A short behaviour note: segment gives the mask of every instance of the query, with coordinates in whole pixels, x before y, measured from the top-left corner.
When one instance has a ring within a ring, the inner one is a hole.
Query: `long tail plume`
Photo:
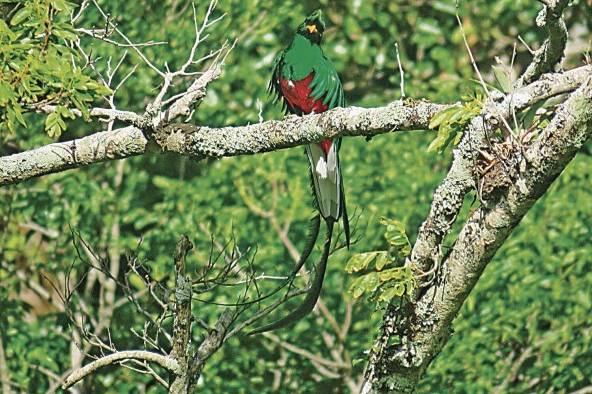
[[[334,223],[334,220],[327,220],[327,233],[321,259],[317,267],[317,271],[315,276],[311,283],[310,288],[302,304],[288,315],[281,319],[255,329],[248,334],[252,335],[274,330],[280,328],[293,324],[312,311],[319,297],[323,282],[331,246],[331,241]]]

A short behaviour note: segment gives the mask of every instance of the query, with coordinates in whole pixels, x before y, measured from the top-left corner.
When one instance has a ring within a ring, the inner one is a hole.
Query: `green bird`
[[[269,89],[282,104],[287,113],[301,115],[319,113],[345,105],[344,94],[340,79],[332,62],[324,55],[321,44],[325,27],[321,10],[316,10],[299,25],[291,43],[277,55],[273,63],[273,70]],[[336,222],[343,218],[343,227],[348,247],[350,243],[349,221],[346,210],[346,204],[339,155],[341,137],[307,145],[305,149],[309,163],[315,204],[327,227],[327,233],[322,255],[304,302],[287,316],[279,320],[254,330],[250,334],[255,334],[276,329],[292,324],[308,314],[314,307],[320,294],[330,250],[333,227]],[[292,279],[300,269],[311,253],[318,235],[321,220],[318,215],[313,220],[308,242],[292,274]]]

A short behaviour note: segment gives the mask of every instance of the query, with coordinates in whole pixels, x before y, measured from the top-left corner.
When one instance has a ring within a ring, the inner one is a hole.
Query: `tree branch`
[[[444,104],[436,104],[425,101],[408,100],[391,102],[388,106],[367,109],[357,107],[339,108],[320,114],[297,117],[288,117],[280,121],[269,121],[251,125],[219,128],[202,127],[186,124],[175,124],[152,131],[149,127],[143,131],[138,127],[130,126],[110,131],[99,132],[76,140],[51,144],[32,150],[0,158],[0,186],[17,183],[36,177],[105,161],[120,159],[147,153],[149,149],[149,140],[153,141],[160,150],[186,155],[198,160],[209,157],[215,158],[265,152],[292,147],[339,136],[372,136],[389,132],[409,130],[426,130],[434,114],[448,106]],[[548,74],[532,84],[518,90],[507,96],[500,106],[502,112],[522,109],[540,100],[574,90],[592,71],[592,66],[584,66],[564,73]],[[204,87],[196,85],[188,90],[195,101],[203,97]],[[186,110],[186,103],[181,99],[172,106],[176,115]],[[203,79],[208,81],[218,73],[213,69],[212,74]]]
[[[2,392],[6,394],[12,394],[9,370],[7,365],[6,360],[3,344],[3,339],[0,335],[0,383],[2,388]]]
[[[545,27],[547,31],[548,37],[541,46],[534,54],[534,58],[517,82],[516,86],[520,87],[535,80],[544,73],[552,71],[556,65],[560,63],[564,55],[568,35],[567,28],[563,19],[562,14],[568,4],[569,0],[541,0],[545,5],[536,18],[536,22],[539,27]]]
[[[584,144],[592,138],[592,78],[590,78],[560,107],[550,124],[545,129],[540,139],[529,147],[524,154],[525,169],[520,171],[517,179],[495,203],[484,205],[473,213],[462,228],[454,247],[442,267],[444,280],[429,288],[416,303],[401,309],[392,306],[384,317],[382,334],[377,343],[380,349],[373,354],[363,392],[411,392],[429,364],[446,343],[452,331],[452,321],[492,257],[529,209],[544,193]],[[400,345],[389,345],[388,340],[392,334],[401,337]]]
[[[289,351],[304,357],[319,364],[324,365],[327,367],[338,369],[344,369],[350,366],[334,361],[326,359],[321,356],[314,354],[307,350],[294,345],[288,342],[281,340],[277,335],[267,332],[262,334],[267,338]],[[338,377],[342,377],[339,374]]]
[[[64,390],[67,389],[73,385],[98,369],[115,363],[120,361],[129,360],[138,360],[157,363],[159,365],[172,373],[178,373],[179,367],[177,361],[170,357],[151,352],[138,350],[132,350],[117,352],[98,359],[75,371],[70,374],[62,386]]]
[[[109,131],[101,132],[71,141],[51,144],[32,150],[0,158],[0,185],[13,184],[39,176],[85,166],[91,164],[110,160],[121,159],[145,153],[147,148],[147,140],[141,130],[132,126]]]
[[[487,136],[487,130],[497,127],[500,118],[508,119],[513,113],[528,107],[539,101],[570,91],[576,88],[592,75],[592,66],[585,66],[560,74],[547,74],[534,83],[513,92],[504,97],[499,103],[490,99],[484,110],[485,117],[478,117],[473,120],[458,147],[454,152],[454,160],[448,173],[434,194],[433,200],[429,214],[421,227],[411,255],[411,260],[415,268],[422,271],[426,271],[439,262],[441,242],[450,230],[462,206],[466,194],[475,186],[472,171],[480,150],[490,145]]]
[[[66,142],[56,143],[28,151],[0,158],[0,185],[14,184],[36,177],[105,161],[125,158],[146,153],[148,149],[148,138],[152,139],[162,151],[173,152],[189,156],[195,159],[251,154],[292,147],[341,135],[368,136],[404,130],[427,129],[431,116],[447,106],[423,101],[410,101],[395,101],[384,107],[367,109],[355,107],[340,108],[321,114],[299,117],[289,117],[281,121],[271,121],[245,126],[216,128],[202,127],[185,124],[175,124],[153,132],[145,131],[133,126],[93,134],[89,136]]]
[[[170,393],[176,393],[187,392],[189,379],[187,375],[189,350],[188,346],[191,334],[191,299],[192,295],[191,282],[186,276],[186,254],[194,247],[187,236],[183,235],[178,242],[176,248],[174,255],[175,269],[175,279],[173,337],[173,346],[170,354],[178,363],[180,367],[181,373],[175,376],[170,387]]]
[[[207,359],[215,353],[222,345],[225,341],[227,332],[230,326],[234,322],[235,316],[235,311],[231,309],[225,309],[219,317],[214,329],[209,332],[207,337],[199,346],[193,358],[189,367],[189,374],[191,382],[194,384],[199,377]]]

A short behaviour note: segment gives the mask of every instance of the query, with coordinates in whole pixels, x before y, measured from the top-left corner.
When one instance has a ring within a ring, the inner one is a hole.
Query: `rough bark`
[[[515,112],[532,104],[546,95],[551,96],[558,94],[553,79],[544,73],[560,68],[567,39],[567,31],[561,15],[569,1],[563,0],[538,0],[545,5],[537,17],[537,25],[545,28],[548,36],[523,74],[514,85],[514,91],[500,98],[490,94],[481,115],[473,119],[454,153],[454,159],[449,173],[435,192],[429,215],[421,227],[410,257],[406,263],[419,273],[430,272],[419,280],[417,292],[405,302],[397,306],[391,305],[383,317],[383,325],[372,349],[362,393],[413,392],[426,369],[447,342],[452,331],[452,321],[487,265],[501,245],[536,201],[541,197],[586,141],[592,137],[592,76],[590,65],[568,73],[583,72],[572,87],[577,89],[555,112],[552,122],[545,128],[539,140],[533,143],[511,136],[505,142],[491,140],[494,130],[501,129],[512,134],[510,123]],[[443,239],[448,235],[463,204],[466,194],[475,189],[481,205],[464,224],[450,252],[444,257],[441,248]],[[478,164],[488,156],[496,161],[485,174],[479,172]],[[504,158],[500,159],[495,150],[502,145],[506,149]]]
[[[0,186],[17,183],[36,177],[109,160],[121,159],[146,153],[151,150],[178,153],[198,160],[209,157],[214,158],[259,153],[288,148],[339,136],[372,136],[385,133],[409,130],[426,130],[434,114],[449,106],[423,101],[408,100],[395,102],[383,107],[366,109],[357,107],[339,108],[320,114],[301,117],[289,117],[280,121],[269,121],[251,125],[218,128],[202,127],[186,124],[174,124],[158,128],[130,126],[109,131],[95,133],[85,137],[66,142],[57,143],[0,158]],[[578,85],[590,74],[591,66],[584,66],[565,73],[550,74],[514,93],[511,99],[507,98],[505,112],[514,108],[523,108],[538,100],[573,90]],[[153,123],[143,120],[144,125]]]
[[[338,136],[370,136],[390,132],[427,129],[431,116],[447,106],[423,101],[406,100],[394,102],[384,107],[367,109],[355,107],[340,108],[321,114],[299,117],[289,117],[281,121],[269,121],[246,126],[216,128],[202,127],[186,124],[174,124],[156,129],[133,126],[98,133],[71,141],[52,144],[32,150],[0,158],[0,185],[15,184],[31,178],[105,161],[119,159],[147,153],[149,149],[149,141],[155,142],[153,149],[186,155],[198,160],[208,157],[218,157],[260,153],[297,146]]]
[[[377,341],[377,349],[371,359],[363,392],[412,392],[427,367],[446,343],[452,331],[452,321],[492,257],[529,209],[544,193],[584,144],[592,138],[592,78],[588,77],[586,81],[557,111],[552,121],[545,129],[540,139],[529,147],[520,158],[518,172],[511,185],[493,201],[484,201],[482,206],[471,215],[464,225],[450,254],[442,262],[441,277],[445,279],[428,288],[419,299],[402,307],[391,307],[384,317],[381,337]],[[402,344],[394,346],[388,344],[391,336],[398,336]],[[432,209],[447,210],[448,198],[443,196],[444,207]],[[439,193],[447,193],[447,190],[438,190],[434,199],[436,206]]]
[[[538,0],[546,5],[541,9],[535,21],[539,27],[544,27],[548,37],[541,46],[534,54],[534,58],[526,70],[517,83],[520,86],[526,83],[530,83],[536,79],[542,74],[551,71],[560,64],[563,57],[567,41],[568,33],[562,14],[569,1],[567,0]]]
[[[573,90],[592,75],[592,66],[586,66],[561,74],[552,74],[544,75],[541,79],[506,96],[502,96],[498,100],[490,99],[483,111],[484,116],[473,119],[459,146],[454,152],[454,160],[448,173],[435,192],[430,211],[420,230],[412,251],[411,260],[415,268],[422,271],[428,271],[433,264],[439,262],[440,254],[439,246],[444,238],[449,232],[462,206],[466,193],[475,187],[474,178],[472,174],[475,161],[479,155],[479,151],[488,148],[489,144],[486,132],[499,126],[500,118],[508,119],[514,111],[519,111],[539,101]]]
[[[170,356],[176,360],[179,364],[180,373],[174,374],[171,378],[172,382],[168,392],[177,394],[189,392],[189,386],[188,365],[187,361],[189,352],[189,343],[191,331],[191,281],[186,278],[185,273],[185,263],[186,255],[193,246],[187,236],[183,235],[177,244],[174,257],[175,265],[175,285],[174,308],[173,337],[173,345]]]

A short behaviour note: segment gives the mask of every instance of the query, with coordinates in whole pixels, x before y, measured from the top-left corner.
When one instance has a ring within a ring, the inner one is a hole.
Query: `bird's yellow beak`
[[[308,25],[306,26],[310,34],[316,33],[317,31],[317,26],[314,24],[310,25]]]

